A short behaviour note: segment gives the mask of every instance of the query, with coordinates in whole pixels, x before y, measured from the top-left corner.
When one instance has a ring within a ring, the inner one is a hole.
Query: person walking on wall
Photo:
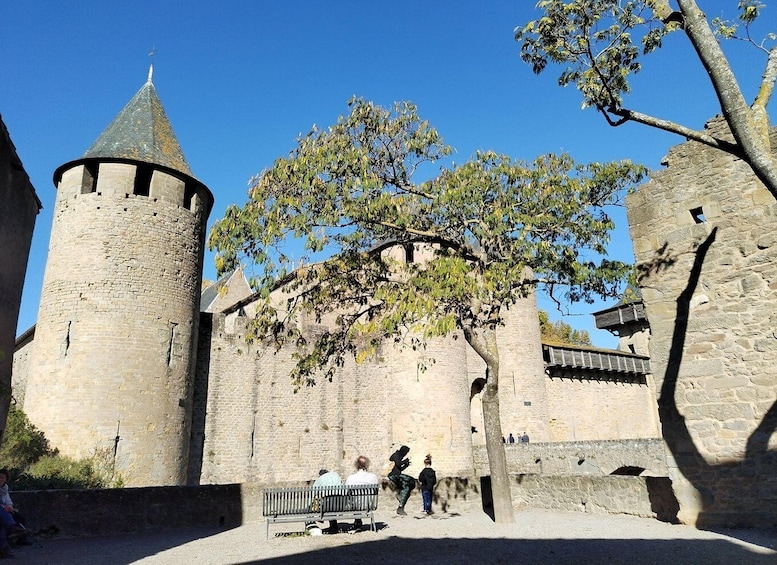
[[[525,430],[520,438],[520,442],[523,443],[529,443],[530,441],[530,439],[527,433],[526,434]]]
[[[403,445],[388,458],[394,464],[388,475],[388,477],[394,484],[398,490],[397,498],[399,503],[396,513],[400,515],[406,515],[405,506],[415,485],[415,478],[401,472],[410,465],[410,460],[405,457],[411,448]]]
[[[423,513],[430,515],[432,514],[432,503],[434,487],[437,481],[435,472],[432,466],[432,459],[429,453],[424,460],[425,467],[421,472],[418,479],[421,486],[421,490],[423,501]]]
[[[515,443],[515,439],[512,433],[510,433],[508,437],[508,443],[512,444]]]

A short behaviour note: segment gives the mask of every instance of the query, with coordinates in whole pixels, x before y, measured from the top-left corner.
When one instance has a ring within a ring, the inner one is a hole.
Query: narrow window
[[[94,162],[84,163],[83,177],[82,175],[81,192],[83,194],[92,193],[96,191],[97,179],[97,168]]]
[[[698,208],[691,209],[690,212],[694,221],[696,224],[705,223],[706,221],[702,207],[696,207]]]
[[[67,324],[66,331],[63,342],[62,347],[62,357],[67,357],[70,346],[71,339],[70,338],[72,321],[68,321]]]
[[[152,168],[147,166],[138,166],[136,170],[135,181],[133,189],[133,194],[143,196],[149,196],[150,187],[152,175]]]
[[[173,360],[175,344],[177,324],[175,323],[171,323],[170,334],[167,355],[167,363],[169,367],[173,367]]]
[[[193,188],[187,184],[185,188],[184,197],[183,207],[191,211],[192,209],[192,205],[194,198],[195,192]]]
[[[406,257],[406,264],[410,264],[414,262],[414,245],[412,244],[408,244],[404,246]]]

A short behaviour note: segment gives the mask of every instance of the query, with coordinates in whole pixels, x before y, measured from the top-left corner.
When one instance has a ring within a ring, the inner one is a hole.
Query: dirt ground
[[[741,530],[702,531],[689,526],[673,525],[649,519],[618,515],[571,513],[528,510],[516,512],[516,524],[496,525],[484,513],[423,515],[419,512],[402,517],[388,511],[379,511],[376,516],[377,532],[370,531],[367,523],[360,531],[349,531],[350,524],[340,524],[341,533],[318,536],[304,535],[304,524],[270,524],[270,540],[265,539],[265,523],[251,523],[237,528],[158,531],[150,534],[72,539],[36,539],[32,546],[18,548],[8,563],[37,565],[130,564],[155,565],[207,565],[320,563],[377,565],[386,563],[461,564],[481,563],[498,564],[519,564],[738,565],[777,565],[777,531]]]

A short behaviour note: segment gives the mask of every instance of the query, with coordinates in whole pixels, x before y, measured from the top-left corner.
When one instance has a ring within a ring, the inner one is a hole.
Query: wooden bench
[[[266,519],[266,538],[269,539],[269,523],[292,522],[308,522],[347,519],[370,519],[370,529],[375,532],[374,512],[377,508],[378,498],[378,484],[368,485],[343,485],[319,487],[290,487],[265,489],[263,493],[263,515]]]

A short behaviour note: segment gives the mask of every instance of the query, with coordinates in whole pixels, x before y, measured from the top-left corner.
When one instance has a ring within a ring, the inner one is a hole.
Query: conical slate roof
[[[157,94],[151,79],[153,73],[149,72],[148,80],[86,152],[82,158],[128,159],[156,164],[193,176]]]

